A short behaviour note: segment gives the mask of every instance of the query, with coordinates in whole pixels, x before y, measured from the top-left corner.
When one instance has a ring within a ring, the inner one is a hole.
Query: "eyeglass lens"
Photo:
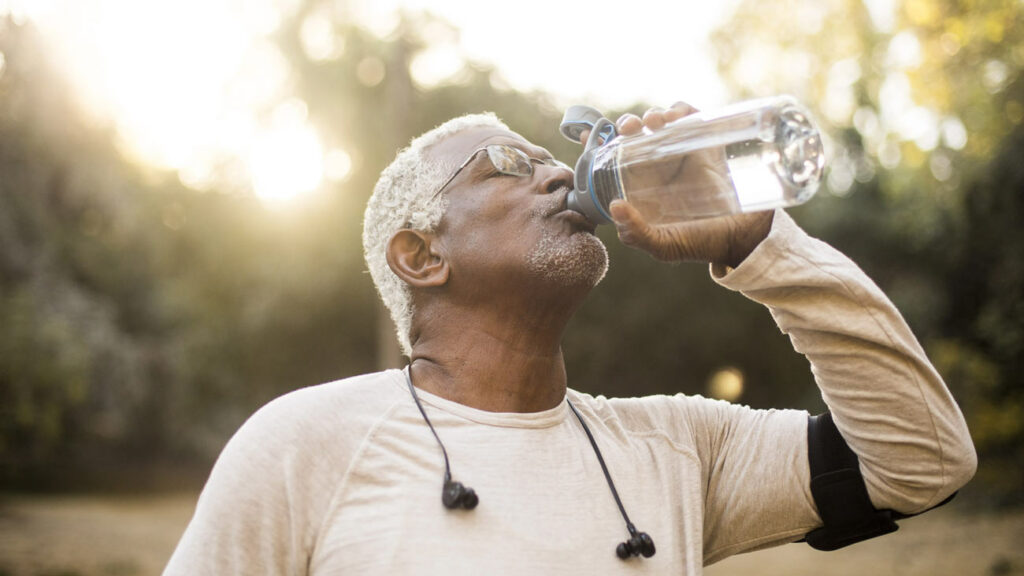
[[[511,175],[522,176],[532,175],[533,171],[532,163],[527,155],[522,151],[512,147],[504,145],[490,145],[485,148],[488,156],[495,169],[502,173]]]

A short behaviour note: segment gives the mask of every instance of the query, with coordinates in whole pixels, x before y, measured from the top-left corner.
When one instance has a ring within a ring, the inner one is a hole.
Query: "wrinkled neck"
[[[552,408],[565,398],[566,375],[561,346],[562,335],[575,306],[550,302],[543,308],[538,300],[525,308],[518,306],[453,306],[435,307],[422,313],[414,330],[411,376],[415,385],[444,398],[479,409],[498,412],[534,412]]]

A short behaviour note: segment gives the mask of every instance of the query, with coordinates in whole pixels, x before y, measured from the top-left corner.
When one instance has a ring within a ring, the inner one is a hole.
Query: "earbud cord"
[[[444,458],[445,468],[445,472],[444,481],[446,486],[451,480],[451,475],[449,461],[446,450],[431,422],[428,418],[412,383],[410,374],[406,372],[408,386],[412,396],[418,408],[440,447]]]
[[[566,402],[577,418],[586,434],[600,465],[614,499],[626,524],[627,529],[631,537],[636,537],[638,533],[635,527],[630,520],[621,501],[600,450],[591,432],[582,417],[580,413],[567,397]],[[445,464],[445,485],[451,481],[450,465],[446,450],[431,422],[425,412],[411,380],[411,375],[406,371],[406,380],[411,394],[420,412],[439,445],[442,451]]]
[[[611,492],[626,524],[627,529],[631,537],[637,535],[637,531],[634,525],[630,521],[615,487],[600,450],[591,432],[582,417],[580,413],[567,397],[566,402],[576,416],[583,428],[590,442],[599,462]]]

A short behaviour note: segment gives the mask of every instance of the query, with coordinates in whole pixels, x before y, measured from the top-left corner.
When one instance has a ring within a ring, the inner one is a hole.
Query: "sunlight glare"
[[[306,121],[306,104],[296,99],[291,99],[275,109],[270,127],[258,135],[248,158],[248,166],[255,194],[261,199],[275,205],[312,191],[320,184],[323,175],[324,163],[323,149],[317,134]]]
[[[459,43],[459,32],[446,22],[441,20],[431,20],[422,26],[419,32],[426,44],[425,48],[414,56],[410,64],[410,74],[417,85],[426,88],[430,88],[438,85],[454,76],[464,68],[467,58],[462,52]]]
[[[857,60],[851,58],[834,63],[828,73],[825,98],[823,106],[825,114],[833,123],[838,124],[848,122],[856,108],[856,100],[853,88],[855,84],[861,77],[861,70]]]
[[[335,148],[325,154],[324,159],[324,177],[333,182],[342,182],[348,179],[352,172],[353,166],[353,161],[351,155],[343,149]]]
[[[961,120],[955,116],[944,118],[940,126],[943,143],[952,150],[961,150],[966,146],[968,138],[967,129]]]
[[[84,71],[79,80],[91,89],[95,107],[115,115],[123,138],[138,156],[161,167],[176,169],[183,167],[197,148],[209,148],[215,138],[210,129],[216,125],[227,81],[242,60],[247,41],[240,28],[220,25],[233,17],[225,5],[194,0],[168,4],[122,0],[101,3],[94,16],[94,28],[79,30],[80,34],[92,37],[93,53],[87,62],[80,62],[71,68]],[[181,30],[189,30],[187,39],[182,37]]]
[[[894,28],[896,21],[897,8],[896,7],[896,0],[864,0],[864,4],[868,11],[872,22],[876,30],[883,32],[889,32]]]
[[[299,37],[304,53],[313,61],[320,62],[334,60],[344,55],[345,45],[344,38],[334,28],[330,13],[321,6],[305,17],[299,31]]]
[[[274,163],[279,171],[284,164],[300,171],[293,179],[296,190],[310,188],[311,165],[319,162],[319,143],[308,127],[274,127],[262,132],[257,118],[286,93],[290,67],[270,38],[293,2],[286,0],[209,1],[205,0],[181,0],[171,3],[148,0],[108,0],[88,2],[65,0],[13,0],[13,6],[29,16],[48,39],[54,59],[67,71],[86,111],[103,122],[112,121],[117,130],[117,141],[126,154],[154,167],[176,171],[184,184],[201,189],[238,189],[243,181],[266,182],[272,178],[223,169],[225,165],[259,165],[248,158],[255,154],[268,155],[265,135],[281,133],[290,140],[281,147],[312,152],[310,161]],[[262,190],[281,194],[282,186],[263,184]],[[215,181],[224,174],[231,174],[232,182]]]
[[[720,106],[726,102],[726,89],[718,76],[706,35],[727,17],[736,0],[702,3],[667,3],[656,0],[632,0],[629,9],[609,18],[607,12],[577,3],[560,3],[547,0],[520,0],[509,9],[495,10],[495,4],[470,0],[350,0],[353,11],[373,19],[381,33],[390,33],[396,19],[385,17],[399,9],[428,11],[450,22],[459,32],[459,46],[477,62],[497,64],[498,75],[518,91],[542,90],[554,96],[558,105],[585,103],[601,108],[632,105],[641,100],[665,107],[681,99],[702,108]],[[422,69],[420,79],[429,82],[432,76]]]
[[[456,46],[449,44],[433,45],[416,55],[410,64],[410,74],[417,85],[426,88],[434,87],[453,76],[464,67],[464,59]]]
[[[914,32],[906,30],[895,35],[890,42],[886,54],[886,65],[891,68],[904,69],[914,69],[921,65],[923,56],[920,41]]]

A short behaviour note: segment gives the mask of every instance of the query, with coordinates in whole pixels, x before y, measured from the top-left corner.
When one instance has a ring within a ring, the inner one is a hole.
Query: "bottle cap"
[[[580,143],[580,136],[585,130],[592,129],[603,116],[600,111],[592,107],[584,105],[573,105],[566,109],[561,123],[559,127],[560,133],[567,139],[575,143]]]

